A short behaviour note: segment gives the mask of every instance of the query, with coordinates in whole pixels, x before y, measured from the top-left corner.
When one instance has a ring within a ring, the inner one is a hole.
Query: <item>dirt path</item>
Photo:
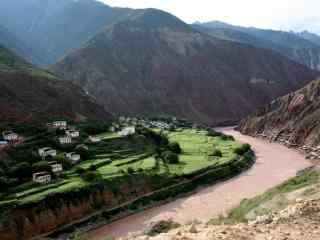
[[[243,198],[250,198],[262,193],[273,186],[277,185],[291,177],[295,176],[297,171],[310,166],[310,163],[305,159],[303,155],[294,150],[285,147],[276,143],[270,143],[263,140],[245,136],[229,128],[224,128],[220,130],[226,134],[233,135],[237,141],[249,143],[253,148],[257,157],[257,162],[250,170],[230,180],[200,190],[195,194],[155,208],[138,213],[92,231],[88,233],[90,240],[102,240],[107,236],[118,237],[125,236],[130,233],[144,230],[153,222],[170,218],[179,223],[186,223],[195,220],[207,221],[213,217],[226,212],[239,203]]]

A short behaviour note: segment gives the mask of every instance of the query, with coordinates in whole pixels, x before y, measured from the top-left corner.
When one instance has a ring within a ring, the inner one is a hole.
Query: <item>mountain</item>
[[[92,120],[109,120],[111,116],[80,88],[71,83],[60,80],[49,72],[36,68],[21,58],[11,52],[7,48],[0,47],[0,87],[1,91],[0,100],[0,121],[22,122],[48,120],[55,117],[64,117],[75,120],[91,119]]]
[[[133,10],[121,8],[112,8],[100,2],[93,0],[0,0],[0,23],[20,39],[23,39],[25,44],[35,50],[28,55],[26,59],[31,59],[33,63],[40,65],[47,65],[55,63],[57,60],[73,49],[79,48],[82,44],[88,40],[100,31],[107,25],[129,14]]]
[[[277,52],[291,59],[292,60],[305,65],[316,70],[320,70],[320,40],[317,44],[313,36],[312,40],[308,37],[304,37],[300,34],[297,34],[293,32],[289,32],[279,31],[240,27],[217,21],[208,22],[200,24],[198,23],[193,25],[193,27],[212,36],[226,40],[249,44],[254,46],[272,50]]]
[[[252,135],[263,134],[276,140],[284,140],[293,144],[304,145],[302,144],[313,145],[318,145],[320,142],[319,134],[320,128],[320,79],[312,82],[298,91],[289,94],[283,97],[276,99],[266,106],[260,109],[256,113],[241,121],[239,128],[243,133]]]
[[[315,44],[319,45],[320,47],[320,36],[316,34],[306,31],[302,31],[304,32],[296,33],[296,34],[301,37],[314,43]]]
[[[0,25],[0,45],[7,48],[16,53],[20,56],[27,59],[31,61],[38,61],[32,57],[34,55],[34,51],[20,39],[4,27]]]
[[[233,123],[263,104],[302,86],[316,77],[316,73],[279,55],[268,50],[260,49],[251,46],[213,38],[194,29],[177,18],[163,11],[152,9],[146,9],[137,12],[127,19],[113,24],[97,35],[79,50],[73,52],[53,66],[52,70],[63,78],[71,81],[81,86],[92,95],[110,112],[129,115],[151,115],[168,114],[187,118],[196,122],[201,122],[211,124]]]

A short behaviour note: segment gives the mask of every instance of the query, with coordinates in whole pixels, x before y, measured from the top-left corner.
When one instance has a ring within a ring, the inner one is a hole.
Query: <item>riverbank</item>
[[[283,182],[289,178],[294,177],[298,171],[311,166],[311,163],[299,152],[276,143],[270,143],[261,139],[258,139],[243,135],[235,131],[231,128],[222,128],[221,131],[226,134],[234,136],[237,141],[249,143],[255,152],[256,156],[256,163],[251,169],[236,177],[229,180],[201,190],[195,194],[184,198],[179,199],[173,202],[138,213],[92,231],[88,232],[89,239],[96,240],[101,240],[107,236],[118,237],[125,236],[130,233],[142,231],[150,226],[151,222],[158,222],[159,220],[170,219],[183,224],[196,220],[207,221],[216,216],[227,213],[230,209],[240,203],[243,198],[251,198],[264,192],[268,189]]]

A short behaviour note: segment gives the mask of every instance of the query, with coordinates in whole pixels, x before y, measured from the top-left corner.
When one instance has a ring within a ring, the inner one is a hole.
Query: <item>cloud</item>
[[[263,28],[268,28],[284,30],[293,30],[300,31],[305,29],[320,33],[320,17],[319,13],[320,4],[320,0],[187,0],[100,0],[112,6],[139,8],[150,8],[148,7],[158,8],[169,12],[177,16],[186,22],[219,20],[242,26],[253,26]]]

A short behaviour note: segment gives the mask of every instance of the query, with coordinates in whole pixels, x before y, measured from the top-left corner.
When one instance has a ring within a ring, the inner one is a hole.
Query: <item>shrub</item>
[[[91,182],[95,181],[99,179],[99,175],[96,172],[92,171],[88,171],[84,172],[81,176],[85,181]]]
[[[235,150],[234,148],[234,153],[235,153],[242,156],[243,155],[251,149],[251,146],[248,144],[245,144],[241,145],[242,146],[236,148]]]
[[[90,171],[96,171],[97,169],[97,167],[93,164],[91,164],[89,168]]]
[[[147,233],[147,235],[151,236],[155,236],[162,233],[166,233],[173,229],[180,227],[180,224],[172,221],[173,220],[162,220],[155,224]]]
[[[227,141],[235,141],[234,137],[229,135],[222,135],[221,138],[222,140]]]
[[[221,150],[217,149],[214,149],[211,155],[211,156],[222,157],[222,153]]]
[[[178,142],[173,142],[169,144],[169,150],[177,154],[181,154],[182,150]]]
[[[127,173],[130,175],[134,174],[135,171],[134,170],[132,167],[130,167],[127,169]]]
[[[177,154],[170,151],[166,151],[161,154],[161,157],[164,162],[164,163],[171,164],[175,164],[179,163],[179,156]]]
[[[212,129],[208,129],[207,132],[208,130],[207,136],[216,137],[222,136],[223,134]]]
[[[49,172],[51,171],[51,167],[49,165],[47,161],[42,161],[38,162],[32,165],[32,169],[34,172],[38,172],[45,171]]]
[[[75,170],[76,173],[80,175],[85,173],[86,170],[80,167],[77,167]]]
[[[10,169],[10,175],[15,178],[24,179],[30,177],[32,174],[32,169],[31,165],[27,162],[23,162],[16,165]]]

